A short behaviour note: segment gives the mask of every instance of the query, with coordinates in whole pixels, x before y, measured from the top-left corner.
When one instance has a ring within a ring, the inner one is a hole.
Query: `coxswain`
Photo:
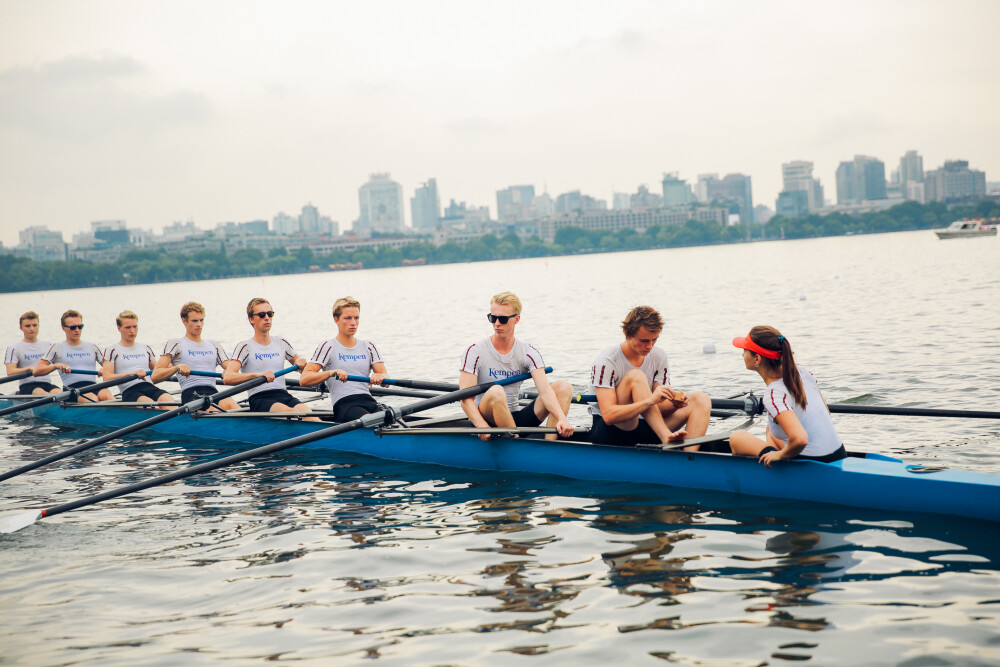
[[[742,356],[746,369],[757,372],[768,386],[761,400],[768,415],[765,441],[745,431],[734,431],[729,439],[733,454],[757,457],[766,467],[781,459],[803,459],[831,462],[845,458],[847,453],[833,424],[830,413],[813,374],[803,367],[796,365],[790,343],[776,328],[768,326],[754,326],[747,335],[733,339],[733,346],[743,350]]]
[[[360,321],[360,301],[348,296],[338,299],[333,306],[332,313],[338,332],[336,336],[325,341],[317,347],[300,378],[300,385],[311,386],[326,382],[330,396],[334,420],[340,422],[350,421],[379,410],[379,406],[371,394],[370,385],[381,385],[387,373],[385,365],[376,346],[372,341],[355,337]],[[357,381],[347,382],[348,375],[369,377],[368,384]]]
[[[487,318],[493,328],[493,334],[467,347],[461,358],[459,384],[462,389],[529,372],[538,392],[538,398],[522,408],[519,402],[519,390],[521,382],[500,386],[494,386],[479,396],[462,400],[461,407],[476,428],[500,427],[505,428],[538,426],[547,419],[547,426],[556,428],[557,434],[546,435],[548,439],[572,436],[574,429],[566,417],[573,391],[569,383],[561,380],[550,383],[541,354],[535,347],[515,338],[515,328],[521,317],[522,305],[520,299],[512,292],[502,292],[492,297]],[[484,434],[480,439],[487,440],[489,436]]]

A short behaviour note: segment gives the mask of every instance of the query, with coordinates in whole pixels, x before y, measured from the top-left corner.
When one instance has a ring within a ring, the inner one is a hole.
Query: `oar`
[[[885,406],[876,406],[832,403],[827,405],[831,413],[894,416],[940,417],[1000,419],[1000,411],[983,411]],[[743,410],[749,414],[761,414],[764,408],[762,398],[751,395],[741,400],[717,399],[712,399],[712,408]]]
[[[124,376],[118,378],[74,389],[68,389],[56,394],[50,394],[43,397],[0,410],[0,416],[6,415],[53,403],[76,399],[80,395],[99,391],[102,389],[112,387],[134,379],[134,376]]]
[[[0,482],[105,443],[111,440],[127,435],[178,416],[207,408],[212,401],[228,397],[267,382],[267,377],[260,376],[209,396],[201,396],[185,404],[136,423],[92,439],[70,448],[12,470],[0,474]],[[275,373],[276,378],[299,368],[292,366]]]
[[[31,369],[23,371],[0,378],[0,384],[9,382],[27,377],[31,375],[33,371]]]
[[[275,443],[200,464],[172,473],[60,505],[50,509],[23,512],[0,518],[0,533],[10,533],[33,524],[39,519],[54,516],[68,511],[203,473],[244,461],[363,428],[373,428],[387,423],[391,423],[404,416],[475,396],[486,391],[494,385],[504,385],[530,379],[530,373],[523,373],[499,381],[481,384],[421,401],[399,408],[393,408],[370,414],[358,419]],[[544,371],[551,372],[551,366]]]

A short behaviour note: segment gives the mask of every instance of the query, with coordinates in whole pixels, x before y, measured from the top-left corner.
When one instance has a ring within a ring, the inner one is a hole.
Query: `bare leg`
[[[479,404],[479,409],[481,414],[486,421],[494,426],[504,428],[515,428],[516,424],[507,404],[506,398],[506,394],[502,387],[497,386],[493,386],[483,394]]]
[[[628,373],[616,387],[616,397],[619,405],[646,401],[652,394],[645,375],[637,369]],[[667,443],[672,432],[663,419],[659,405],[653,405],[641,414],[660,439],[661,443]],[[613,425],[626,431],[634,430],[638,425],[638,416],[630,420]]]
[[[564,415],[568,414],[569,407],[572,399],[573,391],[572,385],[565,381],[561,380],[555,382],[551,385],[556,396],[561,409]],[[533,406],[536,417],[540,420],[547,418],[546,422],[546,426],[554,428],[558,421],[557,417],[549,413],[547,409],[540,399],[536,399]],[[553,440],[558,439],[558,434],[547,434],[544,439]]]
[[[687,402],[684,406],[674,409],[673,404],[668,401],[661,403],[661,410],[668,428],[674,431],[684,426],[687,433],[686,438],[697,438],[705,435],[708,429],[711,407],[711,399],[705,392],[691,392],[687,398]],[[683,449],[687,451],[697,451],[700,446],[694,445]]]
[[[273,412],[290,412],[307,413],[311,412],[310,408],[304,404],[300,404],[293,407],[290,407],[280,403],[273,403],[268,411]],[[316,417],[306,417],[302,420],[309,421],[321,421]]]

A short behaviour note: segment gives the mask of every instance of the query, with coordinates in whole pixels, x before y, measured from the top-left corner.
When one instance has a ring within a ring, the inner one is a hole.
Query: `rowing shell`
[[[302,447],[359,453],[386,459],[480,470],[554,474],[576,479],[660,484],[798,501],[812,501],[883,510],[926,512],[1000,521],[1000,476],[966,471],[909,466],[897,459],[873,453],[854,455],[837,462],[780,461],[770,470],[752,458],[707,452],[687,452],[664,446],[619,447],[572,441],[547,441],[529,437],[492,439],[484,443],[467,429],[421,429],[416,419],[409,428],[397,425],[373,430],[359,430],[307,444]],[[326,424],[293,419],[235,413],[217,413],[213,415],[183,416],[152,426],[149,430],[202,440],[259,445],[279,441],[330,426]],[[57,423],[113,428],[130,425],[152,415],[149,408],[107,404],[48,405],[32,410],[33,417]],[[12,403],[9,399],[0,398],[0,408]]]

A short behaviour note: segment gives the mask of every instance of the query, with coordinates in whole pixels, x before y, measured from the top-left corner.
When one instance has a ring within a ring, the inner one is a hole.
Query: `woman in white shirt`
[[[806,369],[796,365],[789,341],[772,326],[754,326],[746,336],[733,338],[733,345],[743,350],[743,358],[747,369],[758,372],[768,387],[761,399],[769,416],[765,441],[745,431],[735,431],[729,438],[733,454],[758,457],[760,462],[769,467],[775,461],[783,459],[806,459],[831,462],[847,457],[847,453],[833,425],[830,414],[813,375]]]

